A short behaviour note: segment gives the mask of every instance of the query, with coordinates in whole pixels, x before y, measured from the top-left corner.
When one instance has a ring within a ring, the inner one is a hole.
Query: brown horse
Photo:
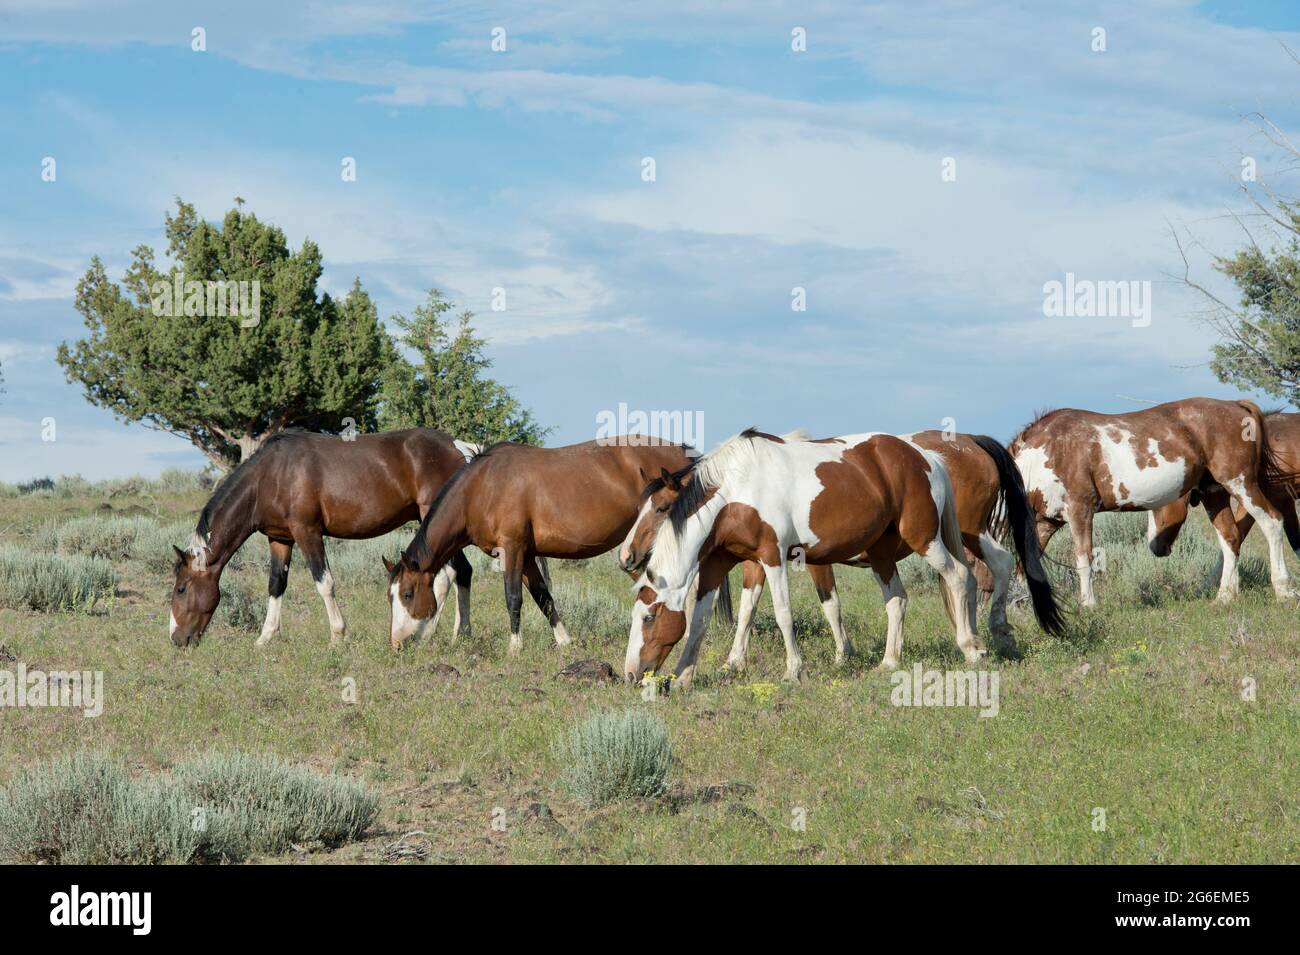
[[[1033,520],[1019,476],[1007,450],[991,437],[928,431],[900,437],[918,449],[935,453],[942,459],[952,482],[963,544],[969,554],[986,562],[993,576],[993,593],[989,611],[989,628],[996,641],[1010,651],[1015,645],[1005,613],[1006,592],[1017,561],[999,542],[996,524],[1006,520],[1022,564],[1026,567],[1032,602],[1042,628],[1057,634],[1063,626],[1033,533]],[[656,534],[692,477],[693,465],[675,473],[664,472],[644,489],[642,513],[620,549],[620,562],[626,570],[643,570],[649,559]],[[747,560],[743,567],[742,594],[735,639],[726,666],[734,670],[744,670],[754,608],[767,580],[761,563]],[[835,639],[837,664],[854,651],[844,632],[832,564],[805,564]],[[687,686],[693,675],[693,661],[684,661],[677,676]],[[859,566],[870,565],[868,555],[862,553],[849,563]]]
[[[178,647],[198,643],[220,600],[219,578],[226,563],[254,531],[268,537],[271,554],[267,614],[257,645],[263,646],[279,632],[281,599],[286,586],[293,545],[299,545],[328,612],[332,644],[344,638],[346,627],[336,602],[323,537],[368,538],[382,535],[410,521],[422,519],[442,487],[478,448],[433,429],[412,429],[346,438],[301,432],[278,432],[223,480],[204,507],[188,550],[176,549],[169,635]],[[457,630],[468,634],[471,567],[462,554],[451,559],[458,592]]]
[[[1237,593],[1239,586],[1237,564],[1241,547],[1256,521],[1249,511],[1239,505],[1234,509],[1229,493],[1218,485],[1207,485],[1195,489],[1149,514],[1148,545],[1153,554],[1161,558],[1169,554],[1188,515],[1190,508],[1199,504],[1204,506],[1218,537],[1221,553],[1208,578],[1219,585],[1218,600],[1228,601]],[[1289,541],[1297,536],[1296,500],[1300,493],[1300,415],[1275,411],[1264,414],[1268,440],[1282,473],[1277,481],[1271,480],[1261,482],[1265,495],[1280,510]]]
[[[635,519],[639,505],[639,492],[652,473],[684,466],[692,448],[634,434],[552,449],[509,443],[496,444],[478,454],[445,485],[399,562],[384,561],[389,574],[391,615],[390,643],[395,650],[426,627],[438,604],[431,585],[433,578],[452,556],[471,543],[493,556],[503,574],[510,625],[510,652],[517,652],[523,646],[519,630],[524,585],[551,625],[557,646],[570,642],[536,558],[582,559],[597,556],[617,546]]]
[[[802,670],[788,599],[787,563],[796,558],[810,565],[856,562],[864,554],[886,595],[889,629],[884,668],[896,667],[900,658],[905,597],[895,563],[910,553],[921,553],[940,575],[944,600],[959,648],[972,664],[985,655],[974,629],[974,579],[962,556],[963,547],[952,487],[941,458],[890,435],[867,434],[813,441],[797,434],[778,437],[750,430],[728,441],[699,461],[657,533],[636,605],[643,622],[630,636],[624,670],[631,681],[644,672],[658,670],[687,629],[686,599],[698,570],[698,601],[677,673],[686,683],[691,677],[707,611],[731,567],[745,559],[763,564],[787,652],[786,681],[798,682]]]
[[[1284,521],[1269,492],[1290,482],[1272,446],[1263,414],[1253,402],[1190,398],[1130,413],[1112,415],[1071,409],[1054,411],[1039,417],[1015,438],[1010,447],[1024,480],[1036,517],[1041,547],[1068,521],[1073,540],[1083,606],[1096,606],[1092,585],[1092,520],[1098,511],[1154,510],[1172,503],[1195,489],[1220,487],[1260,525],[1268,540],[1274,592],[1281,598],[1292,596],[1284,555]],[[1292,548],[1300,547],[1300,533],[1285,525]]]

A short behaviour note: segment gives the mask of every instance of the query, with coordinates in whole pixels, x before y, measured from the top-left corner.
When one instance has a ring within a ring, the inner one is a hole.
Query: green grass
[[[644,702],[636,688],[554,679],[565,663],[595,657],[621,666],[632,591],[610,556],[575,565],[551,561],[557,602],[577,643],[557,651],[545,621],[530,603],[524,610],[524,653],[508,657],[501,576],[476,556],[472,638],[453,641],[449,614],[434,637],[399,655],[387,649],[388,597],[364,547],[331,541],[331,556],[355,550],[352,574],[337,587],[351,636],[331,651],[326,614],[296,553],[279,636],[267,649],[220,617],[198,649],[180,652],[167,640],[167,572],[138,557],[115,558],[117,596],[93,616],[0,608],[0,642],[30,667],[105,671],[105,710],[96,720],[65,709],[0,710],[0,784],[13,781],[51,756],[90,749],[114,754],[138,778],[152,778],[212,750],[253,752],[366,781],[380,793],[379,816],[361,840],[271,856],[285,861],[376,862],[409,857],[438,861],[848,862],[1300,862],[1295,741],[1300,735],[1295,604],[1277,604],[1264,576],[1243,572],[1243,592],[1232,605],[1218,605],[1199,588],[1217,552],[1199,511],[1167,564],[1144,555],[1144,534],[1126,517],[1098,521],[1108,563],[1095,582],[1101,608],[1073,616],[1065,639],[1044,637],[1021,603],[1010,608],[1024,659],[988,662],[1000,672],[1000,715],[982,719],[974,709],[893,707],[889,677],[869,671],[883,653],[885,618],[877,587],[868,572],[837,568],[847,629],[861,655],[840,670],[811,585],[796,571],[791,588],[808,680],[798,688],[777,686],[785,661],[766,596],[759,610],[749,669],[741,678],[720,675],[732,634],[715,623],[705,641],[695,690]],[[670,789],[657,798],[589,807],[562,784],[568,762],[555,744],[594,712],[629,708],[656,715],[673,743]],[[963,667],[927,569],[910,570],[904,663],[939,669]],[[95,515],[105,497],[43,496],[0,497],[0,543],[29,548],[43,524]],[[162,526],[191,527],[202,492],[109,498],[115,511],[140,505]],[[246,592],[260,614],[265,602],[265,542],[255,536],[223,582]],[[1095,808],[1106,809],[1107,829],[1093,831]],[[1051,552],[1068,556],[1068,534],[1062,531]],[[1241,698],[1244,678],[1258,686],[1253,703]],[[391,848],[402,840],[423,846],[416,855]],[[1249,558],[1258,562],[1263,541],[1252,534]]]

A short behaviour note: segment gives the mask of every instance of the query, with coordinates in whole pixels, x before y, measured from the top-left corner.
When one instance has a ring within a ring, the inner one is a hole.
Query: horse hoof
[[[873,672],[882,673],[891,673],[895,671],[899,668],[899,663],[887,660],[883,660],[873,668]]]
[[[263,648],[267,646],[276,634],[273,632],[264,632],[255,640],[255,646],[259,648]]]

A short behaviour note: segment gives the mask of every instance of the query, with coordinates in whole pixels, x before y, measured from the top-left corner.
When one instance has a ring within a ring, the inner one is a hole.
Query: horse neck
[[[425,559],[418,560],[421,570],[437,570],[446,564],[455,553],[470,543],[467,522],[467,502],[465,488],[469,480],[461,480],[451,488],[435,509],[428,514],[418,533],[417,540],[423,538]]]
[[[253,532],[251,493],[245,488],[236,488],[221,502],[221,506],[209,516],[207,540],[204,544],[207,567],[219,571]]]
[[[675,535],[670,524],[665,523],[656,539],[652,552],[652,558],[647,573],[655,587],[662,591],[684,591],[691,581],[699,561],[701,551],[707,539],[713,531],[720,512],[725,503],[721,488],[717,488],[698,510],[687,518],[679,535]]]

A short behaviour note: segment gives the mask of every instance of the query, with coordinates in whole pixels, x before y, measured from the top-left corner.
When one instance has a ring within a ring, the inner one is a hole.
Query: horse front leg
[[[270,565],[268,579],[268,604],[263,626],[255,645],[259,647],[265,646],[280,632],[282,597],[286,587],[293,546],[293,541],[285,542],[270,540],[269,544],[270,550]]]
[[[771,591],[777,623],[782,633],[786,655],[786,670],[782,678],[783,682],[798,684],[801,679],[803,662],[794,638],[793,617],[789,600],[789,588],[787,564],[783,561],[775,565],[763,565]]]
[[[508,650],[510,654],[518,654],[522,648],[522,638],[520,632],[520,626],[523,598],[523,572],[524,557],[522,549],[494,548],[493,555],[500,562],[503,575],[506,605],[509,619],[510,632]]]
[[[470,608],[470,596],[473,571],[471,563],[462,550],[451,557],[450,565],[454,572],[457,591],[457,599],[455,617],[455,637],[471,637]]]
[[[747,654],[755,610],[765,585],[765,574],[760,564],[753,561],[746,561],[742,568],[742,585],[734,641],[726,663],[726,669],[741,672],[746,668]]]
[[[1074,545],[1076,570],[1079,576],[1080,598],[1081,605],[1086,608],[1094,608],[1098,604],[1093,590],[1092,577],[1093,554],[1092,549],[1093,512],[1089,507],[1079,505],[1070,507],[1068,521]]]
[[[710,613],[721,587],[728,586],[728,573],[738,560],[723,552],[714,552],[704,559],[699,566],[696,581],[694,606],[687,605],[686,610],[689,625],[684,646],[675,671],[675,685],[682,690],[689,689],[696,671],[699,648],[708,629]]]

